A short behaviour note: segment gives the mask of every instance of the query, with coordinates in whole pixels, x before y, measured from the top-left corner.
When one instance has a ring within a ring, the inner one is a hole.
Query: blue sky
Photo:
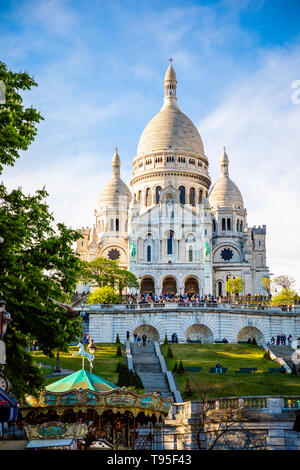
[[[161,109],[163,97],[163,79],[169,57],[173,56],[178,82],[178,102],[181,109],[198,127],[210,165],[211,178],[214,183],[219,175],[219,158],[224,144],[230,159],[230,174],[241,190],[248,213],[249,226],[267,224],[267,247],[268,263],[273,274],[285,273],[294,276],[300,289],[299,247],[300,233],[299,209],[300,191],[299,139],[300,105],[292,101],[292,84],[300,78],[300,2],[296,0],[167,1],[17,0],[0,2],[0,28],[1,60],[14,71],[25,70],[35,77],[39,87],[24,95],[25,103],[39,109],[45,119],[40,125],[37,139],[12,168],[6,169],[1,178],[10,187],[21,185],[25,191],[31,192],[45,184],[50,194],[49,203],[57,221],[63,221],[75,228],[92,224],[94,208],[101,188],[110,176],[112,156],[117,145],[122,161],[122,177],[129,184],[138,140],[146,124]]]

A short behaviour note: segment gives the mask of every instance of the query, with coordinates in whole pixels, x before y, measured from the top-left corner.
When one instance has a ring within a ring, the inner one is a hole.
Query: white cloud
[[[287,50],[279,50],[261,53],[261,65],[256,72],[249,74],[238,82],[234,82],[217,108],[199,123],[198,127],[204,141],[206,153],[210,160],[211,172],[214,181],[218,178],[219,158],[224,144],[230,159],[230,175],[241,190],[248,213],[248,226],[267,224],[267,261],[271,272],[275,274],[288,274],[295,277],[298,290],[300,286],[300,222],[299,213],[300,191],[299,141],[300,105],[293,104],[291,98],[292,93],[291,84],[299,75],[299,48]]]

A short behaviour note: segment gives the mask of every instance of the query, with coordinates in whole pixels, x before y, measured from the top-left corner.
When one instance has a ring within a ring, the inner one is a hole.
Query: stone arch
[[[189,326],[185,332],[185,340],[186,342],[188,337],[192,340],[201,340],[206,343],[208,342],[212,343],[214,339],[213,334],[210,328],[203,324],[191,324],[193,325]]]
[[[186,278],[184,282],[184,293],[189,294],[199,294],[199,282],[197,278],[193,276],[190,276]]]
[[[174,296],[177,292],[177,281],[175,277],[173,276],[166,276],[162,281],[162,293],[165,294],[174,294]]]
[[[160,338],[159,333],[157,329],[151,325],[147,324],[143,324],[145,325],[141,325],[135,328],[132,334],[132,338],[134,334],[136,334],[141,337],[145,334],[147,337],[147,339],[149,339],[154,342],[155,341],[159,342]]]
[[[151,293],[155,294],[155,279],[150,276],[146,276],[142,278],[140,286],[140,294],[146,294]]]
[[[248,339],[252,339],[255,338],[258,345],[265,342],[264,337],[261,331],[257,328],[253,326],[246,326],[241,329],[238,333],[237,337],[237,341],[248,341]]]

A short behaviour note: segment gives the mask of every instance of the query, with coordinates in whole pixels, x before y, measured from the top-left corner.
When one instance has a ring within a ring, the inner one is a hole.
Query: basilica
[[[84,260],[90,261],[100,256],[119,261],[120,266],[132,271],[140,282],[140,293],[167,294],[192,294],[221,296],[226,294],[226,283],[228,278],[239,277],[244,281],[244,294],[265,294],[261,278],[270,276],[266,262],[266,226],[248,227],[247,214],[242,195],[238,187],[230,178],[229,158],[224,147],[220,159],[220,177],[212,187],[209,172],[209,161],[205,153],[201,136],[193,123],[180,109],[177,102],[177,78],[171,62],[164,77],[164,101],[161,109],[146,126],[140,138],[133,162],[133,171],[129,189],[121,178],[121,161],[117,148],[112,159],[112,176],[100,193],[95,213],[95,223],[92,228],[83,228],[78,230],[83,237],[77,241],[77,251]]]

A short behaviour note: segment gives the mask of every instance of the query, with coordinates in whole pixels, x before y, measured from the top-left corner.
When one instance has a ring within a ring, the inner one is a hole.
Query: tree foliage
[[[262,285],[263,287],[266,291],[268,296],[270,295],[271,283],[271,281],[269,277],[263,277],[262,280]]]
[[[275,285],[280,287],[285,290],[291,290],[293,285],[295,284],[295,282],[294,278],[288,275],[280,275],[276,277],[275,277],[273,281],[273,282]]]
[[[117,290],[121,294],[125,287],[132,288],[138,288],[139,284],[135,275],[129,271],[126,270],[119,267],[118,261],[108,259],[103,257],[99,257],[89,262],[85,261],[83,264],[84,268],[81,275],[81,281],[94,287],[102,287],[107,286]]]
[[[119,295],[112,287],[104,286],[97,289],[96,289],[90,293],[86,302],[88,304],[116,304],[121,302],[120,296]]]
[[[298,300],[298,296],[296,291],[291,289],[287,289],[283,288],[277,295],[273,296],[272,300],[272,304],[276,306],[285,305],[294,305]]]
[[[229,278],[227,282],[226,283],[226,291],[231,294],[238,294],[243,291],[244,287],[244,282],[241,278],[237,277],[235,278]]]
[[[33,373],[28,373],[28,367],[31,362],[25,351],[20,352],[19,344],[28,348],[30,340],[36,339],[41,350],[46,354],[51,356],[54,349],[66,350],[68,344],[81,334],[81,320],[70,320],[64,315],[63,310],[52,302],[51,298],[63,301],[68,300],[71,293],[75,288],[81,265],[80,259],[72,248],[72,244],[81,236],[76,232],[67,228],[62,224],[58,224],[56,232],[52,226],[53,219],[44,200],[48,195],[45,190],[38,190],[34,196],[26,196],[18,189],[8,193],[4,186],[0,184],[0,233],[4,240],[0,247],[0,280],[1,290],[7,303],[7,309],[11,314],[13,320],[8,329],[5,339],[7,346],[7,357],[6,374],[13,385],[15,393],[21,394],[29,390],[33,392],[40,383],[40,379],[35,383]],[[20,373],[16,376],[16,360],[20,360]]]
[[[45,201],[48,195],[45,189],[37,190],[34,195],[24,195],[20,188],[9,192],[2,183],[0,189],[0,236],[4,241],[0,245],[0,282],[1,296],[6,302],[6,308],[13,320],[8,329],[4,339],[6,344],[6,359],[5,374],[11,382],[13,392],[16,397],[22,397],[27,393],[34,394],[38,392],[44,383],[44,379],[40,371],[34,364],[29,348],[32,340],[37,340],[40,350],[47,355],[53,357],[53,351],[58,350],[65,351],[69,343],[75,340],[81,333],[81,319],[67,319],[63,310],[52,302],[51,298],[62,301],[68,301],[76,286],[81,265],[81,261],[72,248],[73,243],[80,238],[80,234],[67,228],[64,224],[53,225],[54,219]],[[26,73],[16,73],[9,71],[5,65],[0,62],[0,79],[4,82],[6,90],[6,100],[0,107],[0,174],[4,165],[14,165],[16,159],[20,157],[19,152],[27,149],[37,133],[36,125],[43,117],[33,108],[24,108],[19,90],[29,90],[38,84]]]
[[[33,141],[37,133],[36,124],[40,122],[43,118],[34,108],[24,108],[22,102],[22,98],[19,91],[24,90],[30,90],[33,86],[37,86],[37,82],[25,72],[15,73],[7,69],[6,65],[0,61],[0,80],[5,84],[5,103],[0,105],[0,174],[4,165],[8,165],[13,166],[16,159],[20,157],[20,151],[25,151]]]

